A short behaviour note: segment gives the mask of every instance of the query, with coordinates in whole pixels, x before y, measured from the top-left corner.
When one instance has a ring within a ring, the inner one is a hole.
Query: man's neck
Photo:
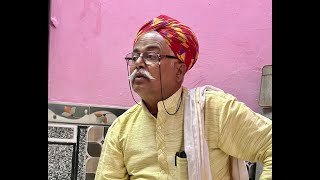
[[[149,98],[144,98],[143,101],[146,107],[153,116],[157,117],[158,109],[158,102],[163,101],[169,98],[174,94],[180,89],[180,87],[168,95],[163,97],[163,100],[161,96],[159,97],[161,98],[154,98],[154,96],[152,96]]]
[[[158,110],[157,103],[160,101],[152,101],[154,102],[150,101],[152,102],[148,101],[143,101],[146,107],[153,116],[157,117]]]

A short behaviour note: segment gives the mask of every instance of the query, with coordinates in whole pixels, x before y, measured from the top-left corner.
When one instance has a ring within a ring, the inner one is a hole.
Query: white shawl
[[[190,90],[188,95],[185,100],[184,119],[184,141],[185,151],[187,156],[188,166],[188,174],[189,180],[212,180],[211,171],[209,157],[208,146],[204,136],[204,110],[205,96],[206,90],[210,90],[223,91],[219,89],[209,85],[204,86],[196,88]],[[247,180],[249,179],[247,170],[244,161],[232,157],[232,180]]]

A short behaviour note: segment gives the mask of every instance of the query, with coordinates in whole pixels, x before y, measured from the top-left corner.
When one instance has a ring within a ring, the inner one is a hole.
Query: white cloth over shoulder
[[[205,96],[206,90],[211,90],[222,91],[221,89],[208,85],[200,87],[191,89],[188,95],[185,100],[184,121],[184,146],[187,157],[188,165],[188,176],[189,180],[212,180],[211,172],[208,147],[207,142],[204,136],[204,110]],[[244,161],[240,160],[236,158],[232,157],[232,180],[247,180],[249,179],[247,170]]]

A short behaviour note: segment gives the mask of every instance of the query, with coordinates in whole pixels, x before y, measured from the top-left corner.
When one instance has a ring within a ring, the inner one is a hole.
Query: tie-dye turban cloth
[[[141,27],[136,36],[134,41],[134,45],[141,36],[146,33],[152,31],[156,31],[164,38],[171,49],[175,55],[178,59],[186,64],[188,70],[190,70],[198,59],[199,48],[198,41],[195,35],[189,27],[181,23],[177,20],[172,18],[165,15],[161,15],[151,20]]]

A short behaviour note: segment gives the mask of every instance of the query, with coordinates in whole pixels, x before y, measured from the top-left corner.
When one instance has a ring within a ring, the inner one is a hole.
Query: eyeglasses
[[[177,57],[168,55],[160,55],[160,54],[153,51],[145,51],[147,52],[139,53],[141,52],[136,52],[128,53],[125,58],[126,61],[129,66],[134,66],[136,62],[141,56],[145,63],[145,64],[150,65],[154,64],[158,62],[160,62],[161,59],[166,57],[167,58],[179,59]]]

